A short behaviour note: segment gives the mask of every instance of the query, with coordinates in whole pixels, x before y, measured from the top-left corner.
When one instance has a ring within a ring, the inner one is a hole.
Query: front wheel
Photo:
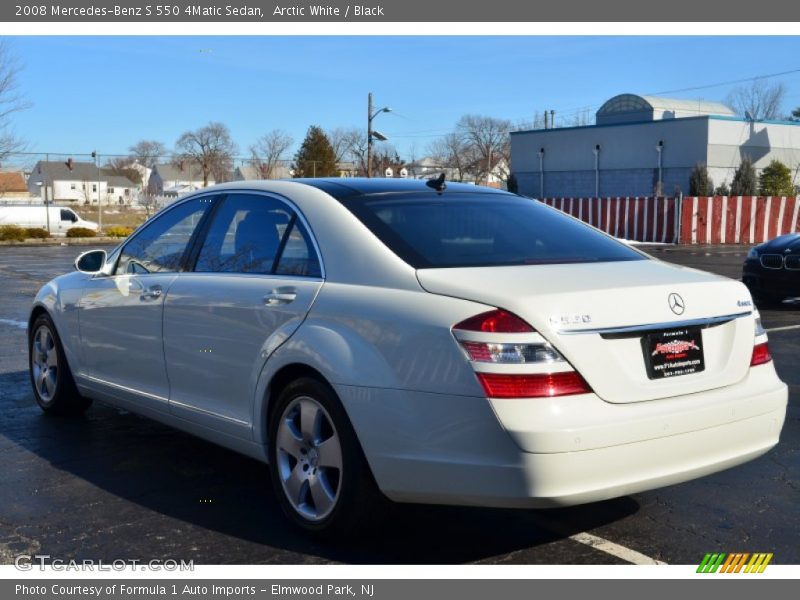
[[[269,425],[269,466],[273,484],[280,506],[289,519],[308,532],[327,535],[339,532],[363,531],[381,514],[384,499],[378,490],[350,422],[334,391],[324,383],[312,378],[301,378],[289,384],[280,394],[272,410]]]
[[[34,321],[29,334],[29,371],[35,399],[43,411],[47,413],[64,415],[69,414],[81,414],[91,406],[91,400],[80,395],[76,387],[69,368],[60,339],[51,318],[46,314],[41,314]]]

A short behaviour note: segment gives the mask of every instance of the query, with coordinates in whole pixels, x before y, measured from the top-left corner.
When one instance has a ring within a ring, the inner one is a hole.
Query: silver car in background
[[[736,465],[765,453],[777,443],[786,412],[787,388],[776,376],[763,330],[747,289],[740,282],[660,262],[548,206],[505,192],[441,181],[312,179],[231,183],[188,195],[160,212],[108,255],[102,250],[85,253],[76,262],[77,271],[51,280],[36,295],[29,321],[31,378],[37,402],[48,413],[81,413],[95,399],[139,413],[268,463],[278,500],[289,519],[310,532],[347,531],[372,520],[383,500],[506,507],[545,507],[585,503],[672,484]]]

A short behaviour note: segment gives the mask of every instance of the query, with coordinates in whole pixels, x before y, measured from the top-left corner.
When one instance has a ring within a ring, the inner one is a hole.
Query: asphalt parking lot
[[[779,374],[790,386],[789,413],[780,444],[767,455],[746,465],[689,483],[591,505],[548,511],[490,510],[419,506],[397,507],[383,529],[364,541],[309,542],[283,521],[262,464],[127,412],[96,404],[83,419],[44,417],[34,402],[27,375],[25,322],[31,301],[42,282],[69,269],[80,248],[56,247],[0,247],[0,563],[10,563],[15,555],[40,553],[63,559],[184,559],[200,564],[307,563],[344,562],[367,563],[618,563],[658,561],[696,565],[707,551],[774,552],[773,563],[800,564],[800,318],[800,303],[762,310],[763,323],[770,332],[770,345]],[[647,250],[662,259],[739,278],[746,247],[656,247]]]

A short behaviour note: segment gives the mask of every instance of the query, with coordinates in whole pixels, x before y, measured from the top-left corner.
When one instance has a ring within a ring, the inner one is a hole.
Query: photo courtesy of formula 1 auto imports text
[[[559,4],[451,0],[272,2],[60,0],[0,6],[0,598],[18,600],[386,600],[593,595],[783,597],[800,576],[800,36],[800,8],[773,0],[760,3],[672,0],[667,8],[621,0]]]

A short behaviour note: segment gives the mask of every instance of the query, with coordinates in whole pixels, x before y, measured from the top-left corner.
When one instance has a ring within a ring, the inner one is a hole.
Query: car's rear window
[[[415,268],[428,268],[600,262],[642,260],[645,256],[584,224],[538,202],[510,195],[471,193],[445,193],[366,196],[341,200],[343,204],[398,256]]]

